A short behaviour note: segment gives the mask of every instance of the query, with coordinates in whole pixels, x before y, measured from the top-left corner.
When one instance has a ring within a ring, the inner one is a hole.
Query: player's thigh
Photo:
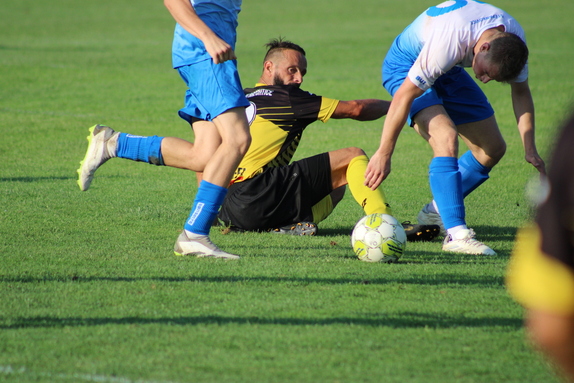
[[[205,165],[214,154],[221,144],[222,140],[218,130],[213,122],[194,119],[192,123],[195,138],[194,141],[193,156],[196,162],[204,165],[200,168],[204,169]]]
[[[492,167],[497,164],[504,155],[506,150],[506,144],[497,124],[495,117],[493,115],[480,121],[458,125],[457,128],[460,136],[478,161],[485,166]]]
[[[350,162],[355,158],[359,156],[366,155],[362,149],[355,147],[349,147],[347,148],[339,149],[334,151],[328,152],[330,164],[332,183],[334,189],[347,184],[346,173]]]
[[[249,146],[251,139],[248,122],[245,113],[245,107],[238,107],[229,110],[217,116],[213,121],[221,138],[222,143],[235,147],[240,148],[242,152],[245,152]]]
[[[432,105],[421,110],[414,116],[414,128],[430,145],[433,151],[435,157],[454,157],[458,155],[458,146],[457,129],[453,122],[442,105]]]

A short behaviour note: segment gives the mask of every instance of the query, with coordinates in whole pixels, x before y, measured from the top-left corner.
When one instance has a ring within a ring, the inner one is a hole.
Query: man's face
[[[487,83],[492,80],[498,81],[497,78],[499,71],[498,65],[494,64],[489,60],[487,58],[487,51],[479,51],[475,56],[473,60],[472,67],[476,78],[483,83]]]
[[[299,85],[303,82],[303,78],[307,71],[307,62],[305,57],[299,52],[289,49],[285,49],[273,62],[273,85]]]

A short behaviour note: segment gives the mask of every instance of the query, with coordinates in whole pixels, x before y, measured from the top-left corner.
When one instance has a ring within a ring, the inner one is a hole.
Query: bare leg
[[[249,127],[245,115],[244,108],[234,108],[216,117],[213,121],[221,138],[221,143],[211,157],[207,162],[203,171],[203,179],[218,186],[227,187],[235,171],[241,160],[247,151],[251,142]]]
[[[506,149],[506,145],[497,124],[494,115],[484,120],[472,123],[462,124],[457,127],[460,136],[471,151],[474,157],[484,166],[491,168],[495,166],[505,154]]]
[[[331,173],[332,185],[334,190],[342,186],[347,185],[347,175],[346,175],[348,166],[352,159],[358,156],[365,155],[365,153],[362,149],[355,147],[351,147],[347,148],[341,149],[329,152],[329,156],[331,169]]]
[[[527,316],[527,320],[526,324],[533,342],[549,357],[552,362],[556,364],[564,375],[567,382],[574,382],[574,316],[568,315],[553,314],[536,310],[529,310]]]
[[[216,127],[213,122],[197,120],[192,123],[195,137],[194,143],[178,138],[172,137],[166,137],[162,142],[162,154],[165,165],[197,172],[202,171],[217,149],[221,145],[222,139]]]

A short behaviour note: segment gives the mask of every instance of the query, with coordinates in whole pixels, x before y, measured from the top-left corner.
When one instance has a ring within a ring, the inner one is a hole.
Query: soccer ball
[[[392,263],[397,261],[403,254],[407,241],[406,234],[402,226],[392,215],[376,213],[361,218],[354,227],[351,237],[351,242],[353,250],[360,260],[368,262],[375,262]]]

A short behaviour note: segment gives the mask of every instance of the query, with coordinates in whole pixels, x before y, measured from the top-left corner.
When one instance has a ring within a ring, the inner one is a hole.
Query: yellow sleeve
[[[339,103],[339,100],[332,99],[324,97],[322,97],[321,108],[319,112],[318,119],[319,121],[326,122],[329,120],[336,109]]]

